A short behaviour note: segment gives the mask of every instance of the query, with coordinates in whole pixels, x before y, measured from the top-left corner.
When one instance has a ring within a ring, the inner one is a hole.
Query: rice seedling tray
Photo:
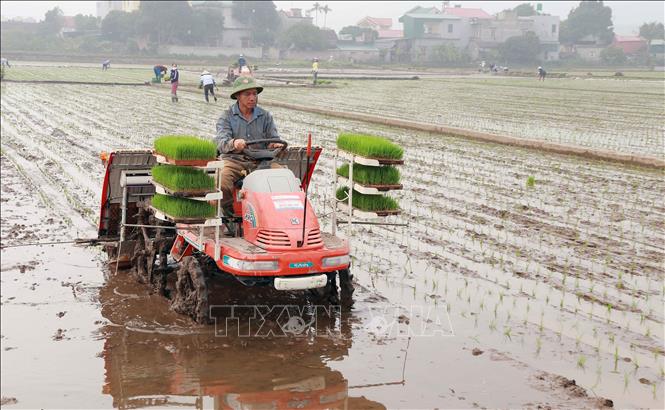
[[[339,149],[339,155],[343,158],[356,163],[368,166],[400,165],[405,164],[403,159],[373,158],[365,157],[352,152]]]
[[[383,210],[367,211],[363,211],[354,207],[352,211],[352,216],[362,219],[370,219],[389,216],[395,215],[399,215],[402,211],[398,209],[394,210]],[[344,203],[339,203],[338,205],[340,210],[348,214],[349,210],[348,204]]]
[[[188,159],[176,159],[170,158],[164,155],[154,151],[153,155],[158,163],[171,165],[184,166],[190,166],[202,168],[223,168],[223,161],[219,161],[215,159],[196,159],[192,160]]]
[[[209,190],[174,190],[167,187],[153,180],[152,183],[155,187],[155,191],[160,194],[186,198],[197,200],[206,201],[211,201],[221,199],[221,192],[219,192],[215,189]]]
[[[214,143],[211,141],[188,135],[165,135],[158,138],[154,141],[154,153],[159,161],[164,161],[169,164],[187,166],[206,166],[208,162],[215,161],[217,154],[217,149]]]
[[[207,220],[215,218],[196,217],[198,218],[186,217],[176,217],[168,214],[163,211],[158,209],[151,205],[150,208],[153,212],[155,217],[160,220],[174,223],[189,224],[187,225],[198,224],[204,224]]]
[[[399,190],[403,189],[403,184],[388,184],[384,185],[376,184],[361,184],[357,182],[353,182],[353,188],[354,190],[363,194],[372,195],[377,195],[388,191],[395,190]],[[346,186],[351,186],[349,179],[342,176],[338,176],[339,180]]]

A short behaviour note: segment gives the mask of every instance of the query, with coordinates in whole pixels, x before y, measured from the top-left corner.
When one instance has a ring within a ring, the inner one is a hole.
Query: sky
[[[368,16],[385,18],[390,16],[393,20],[393,28],[402,29],[401,24],[397,21],[400,16],[416,5],[441,8],[442,1],[384,1],[380,2],[368,1],[319,1],[321,5],[327,5],[331,10],[325,18],[326,27],[339,31],[344,26],[353,25],[363,17]],[[613,11],[613,20],[616,34],[624,35],[637,34],[642,23],[654,21],[665,22],[665,1],[604,1]],[[10,1],[2,0],[0,4],[2,18],[31,17],[37,20],[42,20],[46,11],[58,6],[62,9],[65,15],[88,14],[96,15],[96,1]],[[451,6],[460,4],[464,7],[481,8],[491,15],[508,8],[512,8],[527,1],[450,1]],[[560,16],[563,21],[571,9],[579,5],[579,1],[542,1],[544,13]],[[313,1],[274,1],[278,9],[300,8],[305,10],[312,9]],[[321,28],[324,24],[324,16],[319,12],[317,23]],[[529,1],[535,5],[537,1]]]

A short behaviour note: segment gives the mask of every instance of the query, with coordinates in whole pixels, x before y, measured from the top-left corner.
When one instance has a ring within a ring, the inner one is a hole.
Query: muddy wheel
[[[180,314],[188,315],[198,323],[209,323],[209,313],[208,290],[205,276],[197,259],[191,256],[186,256],[181,262],[180,268],[177,272],[177,278],[171,301],[171,309]]]
[[[320,288],[310,289],[310,293],[313,297],[316,303],[321,303],[334,305],[338,305],[340,301],[337,287],[337,283],[336,279],[337,275],[336,273],[327,273],[328,279],[327,283],[324,287]]]
[[[149,266],[148,257],[148,252],[143,241],[138,239],[134,248],[133,255],[131,262],[133,268],[134,268],[138,282],[144,284],[149,283],[148,264]]]
[[[338,274],[340,286],[340,295],[341,301],[343,306],[348,307],[353,306],[353,297],[354,289],[353,280],[353,276],[349,269],[343,269],[345,270],[340,270]]]

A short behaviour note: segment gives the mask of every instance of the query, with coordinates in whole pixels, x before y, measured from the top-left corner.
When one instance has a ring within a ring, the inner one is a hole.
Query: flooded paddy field
[[[389,221],[409,223],[406,227],[357,225],[339,228],[351,241],[356,290],[353,310],[321,319],[307,336],[246,338],[233,326],[220,336],[217,327],[196,325],[169,310],[167,301],[137,283],[133,273],[108,269],[101,249],[62,244],[39,246],[10,246],[95,236],[103,173],[98,155],[101,150],[151,147],[155,137],[169,132],[213,137],[215,123],[228,101],[205,105],[201,94],[181,92],[179,104],[170,104],[167,88],[2,83],[2,385],[3,407],[137,407],[181,405],[205,408],[262,404],[358,408],[585,407],[663,407],[664,356],[663,320],[665,244],[665,184],[662,171],[613,164],[391,128],[277,108],[271,110],[285,139],[296,145],[305,143],[307,131],[324,149],[309,194],[325,228],[330,229],[334,143],[341,131],[365,132],[387,137],[405,148],[405,165],[401,168],[404,190],[396,194],[404,213]],[[327,94],[265,89],[265,98],[314,104],[344,103],[339,89]],[[255,293],[220,280],[216,288],[221,299],[280,305],[280,295]],[[369,90],[361,105],[367,112],[388,103],[376,97],[382,84],[349,82],[346,93]],[[398,103],[417,100],[422,82],[407,82]],[[531,115],[513,105],[514,131]],[[631,144],[602,127],[622,150]],[[552,120],[552,127],[564,128],[564,122]],[[582,100],[589,91],[572,92]],[[484,90],[505,89],[488,84]],[[400,113],[385,109],[384,116]]]

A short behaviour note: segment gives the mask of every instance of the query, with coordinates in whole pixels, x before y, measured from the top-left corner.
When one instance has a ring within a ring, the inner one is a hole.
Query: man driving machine
[[[285,147],[285,143],[279,135],[271,114],[267,111],[257,106],[259,93],[263,92],[263,87],[257,84],[254,78],[240,76],[234,82],[230,98],[236,100],[220,117],[216,125],[216,141],[218,154],[225,161],[221,176],[221,189],[223,193],[222,206],[226,215],[232,215],[234,184],[239,180],[257,168],[258,162],[243,152],[249,145],[259,149],[276,149]],[[275,140],[280,142],[252,142],[259,140]],[[280,167],[276,163],[273,167]]]

